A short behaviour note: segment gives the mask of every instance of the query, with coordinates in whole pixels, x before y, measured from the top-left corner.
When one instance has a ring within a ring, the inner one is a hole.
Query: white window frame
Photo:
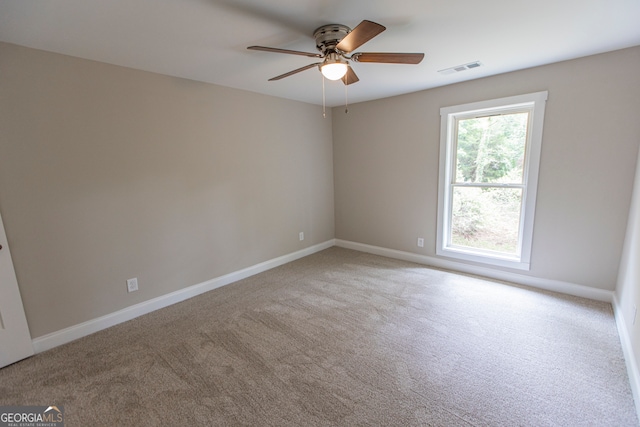
[[[527,94],[441,108],[441,137],[439,171],[438,207],[437,228],[437,239],[436,254],[441,256],[480,263],[529,271],[530,265],[537,189],[545,106],[548,95],[547,91]],[[529,111],[528,141],[525,150],[525,158],[523,172],[523,189],[519,239],[516,255],[510,255],[501,253],[451,245],[451,230],[452,192],[455,175],[456,142],[457,136],[456,128],[458,120],[478,116],[506,113],[514,111]]]

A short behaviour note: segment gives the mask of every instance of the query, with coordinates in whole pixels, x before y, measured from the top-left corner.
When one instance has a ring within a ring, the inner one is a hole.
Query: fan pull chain
[[[322,91],[323,109],[323,118],[327,119],[326,118],[326,114],[325,89],[325,79],[323,75],[321,73],[322,85]]]
[[[349,78],[345,77],[345,86],[344,84],[345,90],[345,114],[349,113],[348,112],[348,79]]]

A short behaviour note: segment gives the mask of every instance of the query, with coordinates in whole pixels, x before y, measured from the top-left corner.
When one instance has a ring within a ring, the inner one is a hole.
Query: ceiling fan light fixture
[[[337,53],[329,53],[323,63],[320,67],[321,72],[326,79],[333,80],[338,80],[342,78],[347,72],[348,66],[347,62],[341,59]]]
[[[338,80],[342,78],[346,74],[347,70],[347,65],[344,63],[330,63],[322,66],[321,69],[322,74],[329,80]]]

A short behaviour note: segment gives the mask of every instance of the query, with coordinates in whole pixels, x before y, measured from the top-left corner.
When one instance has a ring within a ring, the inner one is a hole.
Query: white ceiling
[[[356,63],[352,65],[361,81],[348,87],[349,103],[376,99],[588,55],[640,45],[640,0],[392,0],[4,0],[0,0],[0,40],[49,51],[316,104],[322,104],[322,81],[319,71],[314,68],[279,81],[268,83],[267,79],[316,61],[306,57],[245,50],[248,45],[262,45],[316,53],[312,32],[320,25],[340,22],[353,28],[365,18],[385,25],[388,29],[356,51],[425,52],[425,59],[418,65]],[[327,106],[341,105],[346,101],[343,83],[326,81]],[[449,75],[441,75],[438,70],[480,60],[482,67]]]

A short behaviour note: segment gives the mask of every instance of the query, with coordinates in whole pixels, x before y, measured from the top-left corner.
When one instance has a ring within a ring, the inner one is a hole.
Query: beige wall
[[[631,207],[629,213],[629,218],[616,291],[616,296],[622,318],[631,344],[635,359],[634,361],[636,369],[640,367],[640,317],[637,317],[634,326],[634,307],[640,307],[640,155],[639,153]]]
[[[232,272],[334,238],[334,226],[331,118],[323,119],[320,107],[0,43],[0,209],[5,225],[33,338],[92,319],[140,302]],[[140,290],[131,294],[126,293],[126,278],[138,277]],[[306,233],[304,242],[298,240],[299,231]]]
[[[615,286],[629,208],[640,133],[640,74],[640,47],[453,85],[394,98],[352,105],[346,116],[340,106],[329,119],[323,120],[320,107],[0,43],[0,211],[3,217],[33,338],[328,240],[332,237],[435,257],[440,107],[543,90],[549,90],[542,153],[531,275],[605,289]],[[138,276],[141,291],[127,294],[125,280]],[[618,291],[625,302],[631,287],[624,282]],[[416,237],[425,237],[425,249],[417,248]],[[298,231],[305,231],[305,242],[298,242]]]
[[[531,264],[529,275],[610,290],[615,287],[626,225],[640,134],[640,47],[628,49],[457,84],[397,97],[352,105],[347,115],[334,110],[333,121],[336,238],[435,257],[439,146],[439,111],[442,107],[545,90],[549,92],[546,110]],[[425,248],[417,248],[417,237],[425,237]]]

